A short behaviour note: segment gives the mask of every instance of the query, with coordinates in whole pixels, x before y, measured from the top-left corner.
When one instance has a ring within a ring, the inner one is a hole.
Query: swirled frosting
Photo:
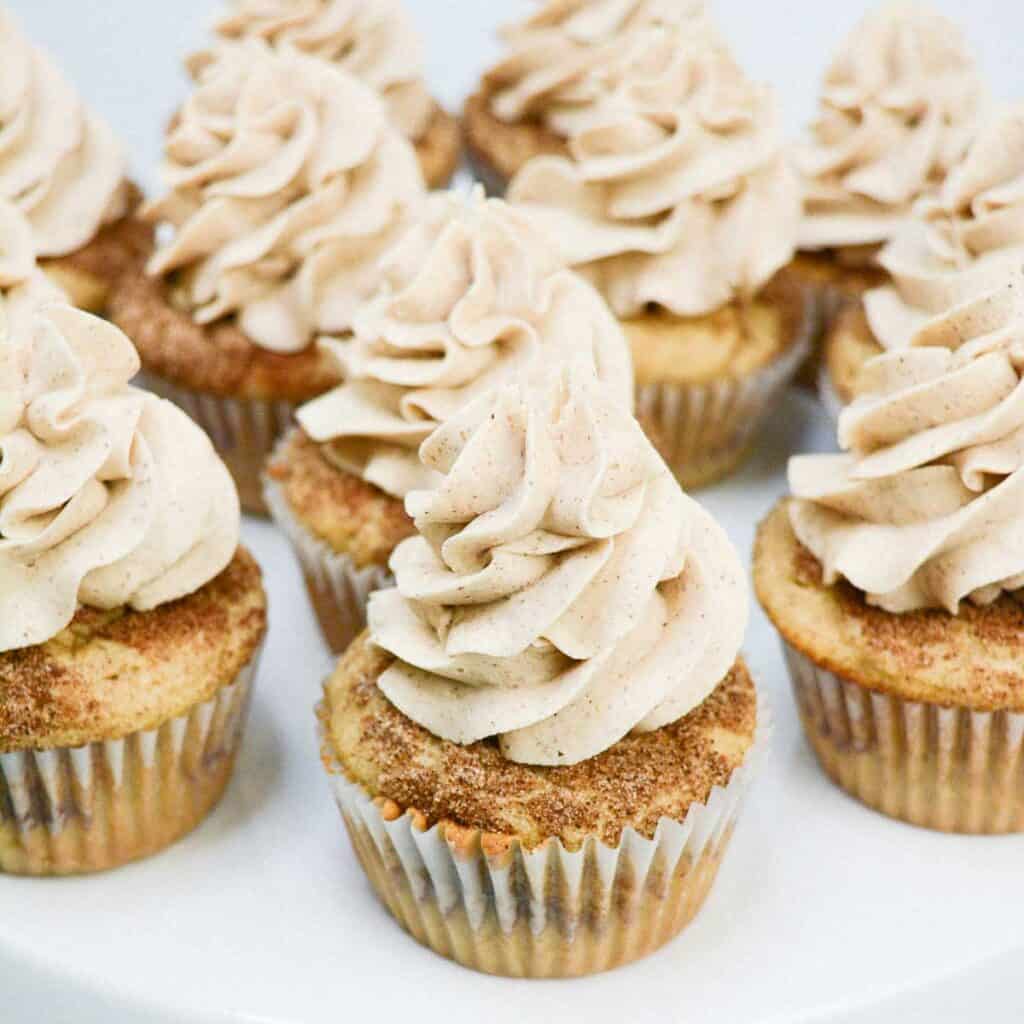
[[[239,505],[233,482],[203,432],[177,407],[128,385],[140,366],[134,347],[115,326],[62,303],[41,306],[33,315],[28,336],[0,344],[0,608],[0,652],[44,643],[69,625],[80,603],[106,610],[125,605],[144,611],[193,592],[219,573],[232,558],[238,543]]]
[[[797,537],[820,560],[827,583],[843,577],[865,594],[868,601],[894,613],[937,606],[955,614],[964,598],[983,605],[1024,583],[1024,277],[1019,271],[998,289],[960,305],[929,324],[921,346],[878,356],[862,370],[858,397],[840,416],[839,441],[846,454],[796,457],[790,462],[791,520]]]
[[[85,108],[75,91],[46,54],[31,45],[8,13],[0,10],[0,194],[19,208],[32,225],[35,250],[40,257],[59,257],[84,247],[105,224],[127,213],[125,182],[126,161],[120,146],[108,125]]]
[[[689,37],[702,40],[707,45],[722,45],[706,14],[704,0],[547,0],[540,11],[501,32],[510,53],[485,76],[493,114],[507,123],[535,119],[560,136],[569,137],[593,122],[601,103],[613,92],[626,69],[640,59],[654,37],[651,30],[662,25],[676,25]]]
[[[850,35],[825,76],[818,115],[809,143],[796,149],[796,160],[804,176],[805,214],[799,238],[800,248],[813,249],[883,243],[909,217],[914,200],[933,192],[964,153],[976,131],[986,98],[975,62],[957,25],[921,4],[896,0],[869,14]]]
[[[31,226],[15,206],[0,198],[0,349],[13,348],[17,340],[24,337],[28,329],[28,319],[34,309],[44,302],[60,301],[66,298],[60,290],[36,265],[34,251],[34,240]]]
[[[562,246],[567,261],[594,281],[620,316],[634,316],[653,303],[683,317],[707,314],[736,298],[752,296],[793,254],[802,209],[799,182],[784,153],[774,99],[768,90],[750,83],[724,52],[687,41],[676,28],[661,28],[662,46],[648,48],[644,72],[629,77],[604,106],[601,118],[569,140],[572,160],[545,156],[529,162],[511,184],[508,198],[524,205]]]
[[[652,730],[682,717],[703,701],[735,663],[748,614],[744,574],[733,546],[707,513],[683,493],[626,408],[589,374],[565,371],[511,384],[476,401],[435,432],[422,447],[422,458],[441,477],[433,489],[410,493],[405,503],[419,533],[398,546],[391,561],[397,587],[372,594],[368,614],[372,640],[397,658],[377,681],[394,706],[439,737],[462,744],[497,735],[504,755],[514,761],[541,765],[572,764],[596,755],[633,730]]]
[[[311,57],[277,53],[254,41],[220,48],[217,60],[205,68],[166,140],[165,179],[171,191],[146,209],[150,218],[173,226],[173,236],[151,257],[150,274],[171,275],[174,294],[202,325],[233,315],[246,335],[258,346],[285,354],[300,351],[319,333],[348,331],[356,308],[376,287],[378,257],[399,235],[426,191],[414,149],[388,121],[377,96],[363,84],[330,64]]]
[[[333,62],[379,93],[393,122],[409,139],[421,139],[432,117],[435,105],[423,79],[425,60],[423,45],[415,26],[398,0],[232,0],[224,14],[215,23],[215,32],[226,41],[262,38],[275,48],[305,54]],[[211,59],[208,51],[197,54],[188,62],[195,71]]]
[[[631,407],[633,378],[629,349],[621,329],[595,291],[557,259],[557,246],[536,230],[521,212],[499,200],[485,200],[480,191],[470,198],[444,193],[430,197],[418,222],[382,262],[382,289],[357,315],[351,340],[322,342],[336,354],[345,383],[299,409],[298,422],[336,464],[397,497],[431,482],[432,472],[418,459],[417,450],[433,429],[473,399],[535,364],[579,361],[606,382],[627,409]]]
[[[913,217],[882,251],[878,260],[891,276],[891,283],[868,292],[864,301],[869,324],[875,336],[887,350],[905,346],[928,321],[959,304],[995,289],[1014,271],[1024,266],[1024,103],[1004,109],[987,121],[961,163],[951,171],[938,195],[920,201]]]

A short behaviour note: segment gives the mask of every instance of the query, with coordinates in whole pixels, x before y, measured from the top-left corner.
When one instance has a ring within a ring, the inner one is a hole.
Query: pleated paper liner
[[[134,733],[122,738],[71,748],[0,753],[0,873],[44,876],[88,873],[107,870],[160,851],[195,828],[216,805],[229,781],[242,736],[259,653],[232,683],[221,688],[214,697],[154,729]]]
[[[1002,711],[988,712],[909,701],[870,690],[817,666],[800,652],[783,642],[800,716],[809,741],[823,769],[836,784],[863,803],[891,817],[937,831],[973,834],[1000,834],[1024,831],[1024,714]]]
[[[779,358],[757,371],[739,378],[714,380],[703,384],[653,383],[638,386],[636,393],[636,416],[650,439],[684,488],[696,488],[710,484],[728,475],[750,454],[768,417],[778,407],[788,386],[810,352],[817,314],[817,306],[812,291],[802,289],[803,306],[797,337]]]
[[[392,583],[392,577],[386,566],[371,566],[359,568],[348,555],[337,553],[302,524],[293,513],[278,483],[267,476],[265,480],[264,501],[271,517],[288,539],[298,559],[309,596],[326,643],[334,653],[341,654],[366,625],[366,609],[370,593]]]
[[[265,516],[269,513],[264,504],[262,482],[264,465],[278,440],[291,425],[296,405],[292,402],[275,400],[237,399],[192,391],[154,374],[142,372],[137,380],[139,385],[182,408],[209,436],[215,448],[234,478],[243,510],[251,514]]]
[[[628,828],[615,848],[592,837],[579,850],[569,851],[555,838],[530,851],[506,838],[441,822],[425,830],[419,812],[402,810],[390,800],[373,800],[336,765],[321,731],[322,749],[334,795],[357,856],[376,893],[404,929],[425,946],[469,968],[496,975],[537,978],[564,978],[606,971],[648,955],[674,937],[695,917],[711,888],[736,824],[737,816],[769,737],[770,723],[766,704],[759,698],[757,738],[745,760],[724,787],[715,787],[706,804],[693,804],[683,822],[662,818],[650,840]],[[327,711],[322,704],[318,712],[322,724]]]

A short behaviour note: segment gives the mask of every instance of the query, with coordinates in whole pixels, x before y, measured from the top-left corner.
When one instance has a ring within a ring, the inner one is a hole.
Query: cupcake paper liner
[[[271,517],[288,539],[298,559],[310,598],[324,638],[333,653],[341,654],[366,625],[366,608],[370,593],[392,583],[392,576],[386,567],[374,566],[359,568],[348,555],[336,552],[304,526],[293,513],[279,485],[269,477],[264,479],[264,501]]]
[[[591,836],[578,851],[569,851],[555,838],[532,850],[498,836],[442,822],[423,830],[415,812],[400,813],[388,800],[372,800],[361,787],[346,778],[321,734],[321,744],[335,798],[356,853],[376,893],[408,933],[439,954],[485,973],[521,977],[572,977],[609,970],[649,954],[673,938],[695,917],[712,885],[734,829],[742,802],[766,745],[771,727],[767,705],[759,696],[757,733],[752,750],[724,787],[715,787],[706,803],[693,805],[682,822],[663,817],[650,840],[628,827],[614,848]]]
[[[999,834],[1024,831],[1024,714],[1002,711],[988,712],[909,701],[870,690],[820,667],[783,641],[799,712],[807,737],[823,769],[836,784],[865,804],[893,818],[934,830],[973,834]]]
[[[251,514],[267,516],[263,499],[262,476],[264,465],[278,439],[291,425],[296,403],[280,400],[237,399],[192,391],[151,373],[143,372],[138,379],[139,385],[179,406],[208,434],[215,448],[234,478],[243,510]]]
[[[80,874],[107,870],[160,851],[195,828],[217,804],[229,780],[242,736],[253,682],[259,659],[258,653],[233,682],[221,688],[214,697],[154,729],[135,732],[123,738],[74,747],[0,753],[0,873],[42,876]]]
[[[693,488],[713,483],[733,470],[751,450],[764,422],[782,398],[786,388],[809,354],[816,316],[813,297],[806,291],[799,336],[779,358],[758,371],[740,378],[714,380],[704,384],[653,383],[637,386],[635,415],[684,488]]]

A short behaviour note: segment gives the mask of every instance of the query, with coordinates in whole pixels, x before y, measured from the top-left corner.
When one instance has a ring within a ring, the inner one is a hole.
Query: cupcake
[[[1016,104],[989,118],[962,161],[949,174],[937,196],[923,199],[877,258],[888,277],[888,283],[865,292],[862,302],[845,309],[827,334],[822,392],[831,408],[837,410],[852,400],[859,371],[866,361],[884,351],[899,350],[932,320],[959,304],[990,291],[1024,264],[1024,104]]]
[[[592,122],[594,106],[613,90],[623,67],[645,51],[653,28],[666,23],[678,24],[686,35],[707,45],[721,45],[706,15],[704,0],[544,0],[542,9],[520,23],[504,28],[502,38],[509,51],[484,77],[476,92],[467,100],[463,114],[463,130],[468,157],[475,175],[493,194],[502,195],[511,179],[534,156],[568,154],[568,138]]]
[[[327,642],[339,654],[363,627],[368,593],[389,581],[388,561],[397,544],[415,530],[402,502],[408,491],[431,484],[434,474],[420,462],[416,450],[434,428],[474,398],[534,364],[548,365],[577,360],[606,382],[627,409],[632,399],[632,372],[625,337],[597,293],[556,258],[557,247],[518,212],[499,200],[485,200],[479,191],[471,197],[437,193],[428,200],[417,223],[381,263],[381,291],[357,313],[351,340],[323,342],[346,382],[298,409],[298,428],[286,437],[269,463],[265,502],[295,548]]]
[[[253,38],[263,39],[276,49],[320,58],[336,64],[379,94],[394,124],[414,146],[427,184],[433,189],[447,185],[458,164],[461,148],[458,122],[433,99],[424,80],[425,57],[422,41],[408,13],[397,0],[230,0],[214,25],[218,38],[235,42]],[[198,77],[213,55],[204,50],[188,60],[189,70]]]
[[[65,304],[39,305],[23,329],[0,345],[0,625],[0,873],[59,875],[105,870],[156,852],[193,829],[216,804],[231,774],[266,620],[265,598],[257,565],[238,544],[239,508],[234,485],[204,434],[175,406],[128,385],[138,368],[136,351],[117,327]]]
[[[985,102],[985,90],[964,36],[956,25],[924,5],[904,0],[889,0],[867,15],[848,37],[823,78],[818,114],[806,143],[796,147],[794,155],[805,186],[805,213],[798,239],[799,252],[793,268],[820,294],[825,325],[837,314],[844,301],[858,299],[866,289],[882,284],[886,277],[876,261],[879,250],[909,218],[914,201],[934,193],[964,153],[976,131]],[[818,368],[817,356],[806,372],[812,379]]]
[[[623,323],[632,348],[636,374],[638,416],[683,486],[694,487],[720,479],[740,462],[808,351],[811,316],[806,291],[780,270],[792,259],[801,212],[800,185],[784,154],[774,99],[769,91],[750,82],[725,52],[689,41],[678,27],[662,26],[608,101],[570,141],[571,159],[544,156],[529,162],[511,184],[508,195],[560,241],[565,259],[597,285]]]
[[[782,637],[804,729],[823,768],[838,785],[874,809],[918,825],[950,832],[998,833],[1024,830],[1024,780],[1020,768],[1024,738],[1024,378],[1024,276],[1019,272],[995,290],[960,305],[931,324],[916,346],[878,356],[862,370],[858,395],[839,417],[839,442],[845,454],[796,457],[789,466],[793,499],[778,506],[759,530],[754,569],[758,596]]]
[[[420,452],[436,483],[406,497],[418,533],[398,546],[391,561],[397,584],[370,597],[368,631],[353,643],[326,684],[320,713],[323,759],[356,853],[379,897],[411,935],[437,952],[483,972],[530,977],[561,977],[602,971],[643,956],[672,938],[698,911],[721,863],[763,731],[754,685],[738,653],[748,616],[745,574],[726,535],[678,486],[623,404],[587,374],[565,370],[514,383],[476,400],[433,433]]]
[[[32,313],[42,303],[68,300],[57,285],[38,268],[34,253],[34,238],[31,226],[17,208],[6,200],[0,199],[0,345],[11,348],[9,354],[13,359],[13,345],[9,341],[24,336],[29,330]]]
[[[362,83],[326,62],[309,57],[275,53],[262,43],[220,47],[217,60],[205,67],[166,140],[166,195],[145,207],[144,215],[167,231],[149,262],[139,261],[123,275],[111,303],[112,315],[139,347],[147,387],[182,406],[208,432],[234,476],[246,511],[263,512],[260,471],[276,440],[290,422],[294,406],[332,388],[338,380],[334,362],[313,343],[319,335],[349,332],[356,308],[377,286],[377,260],[401,233],[426,193],[414,149],[388,120],[379,98]]]

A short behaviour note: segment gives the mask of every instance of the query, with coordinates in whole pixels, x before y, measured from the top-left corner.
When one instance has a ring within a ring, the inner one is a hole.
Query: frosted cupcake
[[[176,407],[128,385],[140,366],[132,343],[113,325],[61,303],[41,306],[0,344],[0,615],[0,873],[59,875],[107,869],[156,852],[194,828],[218,801],[229,779],[241,736],[252,676],[265,629],[265,598],[257,565],[238,543],[239,505],[231,479],[203,433]]]
[[[701,40],[705,45],[721,45],[706,15],[702,0],[544,0],[540,10],[520,23],[506,27],[500,35],[509,53],[485,75],[477,91],[467,100],[462,118],[468,155],[475,174],[493,194],[502,195],[508,183],[531,158],[542,155],[567,155],[570,136],[592,123],[594,108],[613,91],[623,70],[650,45],[652,29],[667,23],[678,25],[687,39]]]
[[[416,451],[433,429],[475,398],[535,364],[549,367],[576,360],[610,386],[627,409],[632,399],[632,371],[625,337],[597,293],[556,258],[556,247],[517,210],[479,193],[469,198],[444,193],[429,198],[419,222],[381,263],[382,289],[357,313],[352,340],[324,342],[346,382],[298,410],[299,428],[286,437],[268,466],[266,502],[295,547],[326,639],[340,653],[363,626],[368,593],[388,580],[387,562],[398,543],[414,531],[402,503],[408,491],[430,484],[434,475],[419,459]]]
[[[851,400],[861,366],[873,356],[904,347],[930,320],[969,299],[994,289],[1024,263],[1024,103],[1003,110],[987,121],[961,163],[950,172],[937,196],[920,201],[913,218],[905,223],[877,258],[889,277],[889,283],[866,292],[861,303],[846,309],[830,329],[825,348],[826,372],[821,385],[829,406],[836,410]]]
[[[0,198],[0,345],[13,346],[13,339],[24,337],[30,329],[30,319],[34,310],[42,303],[68,300],[57,285],[38,268],[34,254],[34,239],[31,226],[15,206]]]
[[[949,311],[916,336],[914,347],[876,357],[862,371],[857,398],[839,417],[839,441],[846,454],[796,457],[789,466],[793,500],[780,505],[760,528],[754,566],[758,596],[783,638],[804,728],[823,768],[835,782],[870,806],[900,819],[944,831],[983,833],[1024,831],[1024,783],[1020,770],[1024,724],[1024,334],[1024,276],[1018,272],[1009,283]]]
[[[377,894],[417,940],[469,967],[503,975],[560,977],[601,971],[643,956],[670,939],[698,912],[726,849],[762,730],[753,683],[738,654],[747,619],[747,585],[736,553],[720,528],[681,490],[626,409],[589,375],[566,371],[513,385],[477,400],[430,436],[420,453],[437,482],[406,497],[418,534],[399,545],[391,560],[397,585],[371,596],[368,632],[354,642],[327,683],[321,713],[323,756],[352,842]]]
[[[206,429],[234,475],[245,509],[262,512],[260,475],[267,456],[298,404],[330,389],[339,379],[333,361],[313,343],[319,335],[349,332],[356,309],[378,286],[378,258],[401,234],[426,193],[413,147],[389,122],[378,97],[359,81],[322,60],[272,52],[260,42],[219,49],[219,58],[203,72],[167,138],[164,176],[170,192],[145,208],[144,215],[167,231],[151,260],[126,272],[112,301],[112,315],[137,343],[148,387],[182,406]]]
[[[425,180],[432,189],[446,185],[458,165],[460,142],[458,122],[433,99],[424,80],[425,57],[422,41],[411,18],[397,0],[230,0],[215,24],[215,32],[222,40],[235,42],[253,38],[263,39],[276,49],[313,56],[333,63],[362,81],[381,96],[390,119],[415,147]],[[213,54],[204,50],[188,60],[190,71],[199,76]]]
[[[699,486],[723,477],[742,460],[809,349],[810,311],[805,290],[778,272],[792,260],[801,213],[800,185],[784,153],[773,94],[747,80],[733,61],[720,50],[688,42],[677,27],[659,28],[660,45],[649,45],[590,124],[570,138],[571,159],[543,156],[526,165],[510,186],[508,199],[523,206],[561,245],[564,258],[598,287],[622,322],[631,344],[636,373],[638,417],[684,486]]]
[[[125,154],[109,126],[87,108],[47,54],[32,45],[8,13],[0,9],[0,67],[4,68],[0,91],[0,198],[16,205],[32,227],[32,246],[47,273],[78,307],[102,313],[111,287],[123,268],[151,247],[151,229],[131,216],[141,196],[127,179]]]

